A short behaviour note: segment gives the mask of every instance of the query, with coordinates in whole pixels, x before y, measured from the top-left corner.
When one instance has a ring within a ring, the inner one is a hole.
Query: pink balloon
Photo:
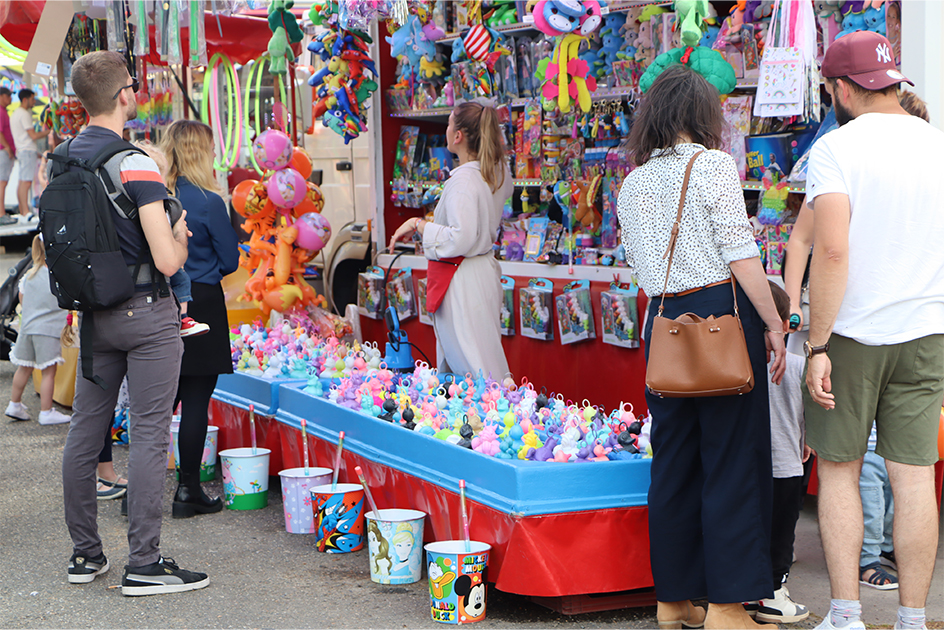
[[[254,140],[252,148],[254,157],[259,165],[267,170],[276,170],[284,168],[291,160],[294,148],[292,141],[285,133],[273,129],[269,129],[262,133]]]
[[[294,224],[298,231],[297,237],[295,241],[295,245],[304,249],[316,252],[324,248],[331,236],[331,227],[329,222],[322,214],[311,212],[303,215],[296,220]]]
[[[268,197],[275,205],[284,208],[293,208],[305,200],[308,190],[306,181],[297,171],[291,168],[285,168],[275,172],[270,176],[266,186]]]

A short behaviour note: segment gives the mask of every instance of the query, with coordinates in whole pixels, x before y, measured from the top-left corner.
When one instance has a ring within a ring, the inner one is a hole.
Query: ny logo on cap
[[[888,45],[885,43],[881,43],[875,48],[879,62],[885,63],[889,63],[891,60],[891,54]]]

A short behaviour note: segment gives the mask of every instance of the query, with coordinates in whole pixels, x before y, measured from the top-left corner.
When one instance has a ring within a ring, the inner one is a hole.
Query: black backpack
[[[52,293],[57,296],[60,309],[83,311],[83,320],[80,335],[83,377],[105,388],[103,381],[92,373],[91,346],[93,312],[109,309],[131,298],[135,292],[135,279],[142,264],[150,264],[151,282],[156,297],[159,286],[161,297],[169,295],[164,274],[156,273],[147,243],[142,230],[142,247],[132,272],[123,258],[114,224],[114,211],[130,219],[141,229],[137,208],[124,193],[113,181],[121,162],[128,153],[145,153],[126,141],[116,141],[106,146],[90,161],[69,156],[70,139],[47,155],[52,163],[50,180],[39,201],[40,229],[44,243]]]

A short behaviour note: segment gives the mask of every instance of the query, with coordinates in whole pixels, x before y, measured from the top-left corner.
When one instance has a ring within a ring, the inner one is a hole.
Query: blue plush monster
[[[619,35],[621,30],[625,24],[628,16],[624,13],[619,12],[615,12],[604,16],[603,26],[600,30],[600,35],[604,36],[608,34]]]
[[[420,57],[425,57],[429,60],[433,59],[436,53],[435,44],[427,39],[422,30],[422,24],[418,16],[411,14],[406,24],[395,32],[392,36],[384,38],[391,46],[391,56],[395,57],[404,56],[412,68],[418,68]]]
[[[611,33],[602,36],[603,45],[600,51],[601,58],[605,64],[607,73],[612,72],[612,63],[618,60],[618,55],[621,51],[623,43],[623,38],[618,35]]]
[[[699,43],[700,46],[711,48],[717,39],[720,31],[720,27],[712,25],[708,25]]]
[[[879,8],[868,8],[864,13],[864,20],[866,28],[870,31],[878,33],[884,36],[886,35],[885,5],[883,5]]]

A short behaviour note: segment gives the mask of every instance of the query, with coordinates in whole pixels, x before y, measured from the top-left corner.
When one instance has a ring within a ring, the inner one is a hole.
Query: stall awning
[[[271,35],[266,19],[243,16],[219,16],[219,24],[216,17],[208,12],[204,15],[205,35],[209,57],[218,52],[225,52],[234,63],[244,64],[265,52]],[[12,45],[24,50],[29,50],[40,17],[46,0],[22,0],[15,2],[1,2],[9,8],[5,20],[0,27],[0,32]],[[185,53],[189,37],[189,28],[181,28],[181,41]],[[148,64],[163,65],[158,55],[152,53],[148,58]],[[153,25],[150,29],[151,50],[155,50],[154,30]]]

